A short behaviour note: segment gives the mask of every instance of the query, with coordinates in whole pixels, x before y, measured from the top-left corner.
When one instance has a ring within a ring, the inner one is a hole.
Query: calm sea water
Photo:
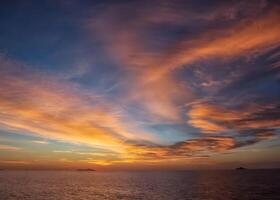
[[[196,171],[174,172],[93,172],[59,171],[0,171],[0,200],[7,200],[83,200],[124,199],[135,200],[139,199],[152,200],[182,200],[255,200],[269,200],[280,199],[280,170],[255,170],[233,171],[228,171]]]

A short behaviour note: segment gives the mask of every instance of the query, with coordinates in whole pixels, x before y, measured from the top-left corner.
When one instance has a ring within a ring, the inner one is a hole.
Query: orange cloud
[[[25,72],[25,67],[21,72],[19,64],[0,57],[0,110],[0,125],[17,131],[38,134],[44,137],[76,143],[81,143],[115,152],[114,156],[107,153],[101,154],[79,153],[91,157],[80,161],[102,165],[139,162],[160,162],[168,160],[206,158],[213,153],[218,153],[263,140],[270,139],[276,136],[274,132],[253,133],[256,139],[240,143],[233,137],[211,136],[180,142],[170,146],[150,145],[136,145],[129,141],[145,140],[152,141],[154,138],[145,133],[134,130],[133,123],[116,108],[113,102],[106,101],[103,97],[82,89],[72,83],[61,81],[49,76],[32,72]],[[182,25],[185,19],[184,12],[176,13],[163,9],[156,12],[152,10],[139,14],[132,20],[119,25],[119,10],[113,8],[100,17],[90,21],[89,25],[94,37],[100,38],[105,45],[107,51],[111,54],[126,73],[122,81],[126,82],[127,88],[120,103],[141,105],[135,109],[142,110],[148,122],[185,123],[185,111],[182,105],[194,98],[195,94],[188,86],[188,80],[180,81],[176,79],[174,71],[178,72],[184,65],[189,65],[201,60],[216,58],[229,59],[263,51],[280,43],[279,9],[277,8],[266,15],[261,15],[252,22],[245,19],[230,27],[225,27],[207,31],[194,37],[187,36],[174,42],[167,43],[166,47],[155,51],[147,47],[149,42],[152,42],[148,36],[151,25],[166,23],[170,24],[175,23]],[[221,106],[217,106],[205,103],[192,104],[187,114],[190,119],[188,123],[206,133],[221,133],[227,131],[241,132],[250,129],[279,128],[279,120],[260,117],[262,113],[266,113],[270,108],[262,106],[249,107],[241,111],[231,109]],[[191,14],[193,18],[198,19],[214,20],[221,16],[232,17],[240,11],[236,10],[232,13],[223,12],[204,15],[196,14]],[[86,69],[77,69],[78,76],[84,74]],[[69,162],[65,157],[60,161]],[[207,86],[214,84],[216,82],[209,82]],[[272,109],[277,109],[276,105],[272,105]],[[74,153],[63,151],[59,153]]]
[[[205,14],[199,14],[186,11],[182,12],[176,7],[177,12],[171,8],[167,9],[161,4],[157,9],[150,12],[144,8],[135,11],[135,16],[134,20],[123,20],[122,14],[134,9],[133,4],[128,4],[115,6],[108,8],[106,12],[88,21],[88,26],[94,38],[100,39],[110,55],[116,59],[120,66],[129,72],[129,81],[128,97],[127,101],[135,101],[143,105],[146,110],[146,116],[155,117],[180,122],[182,121],[182,111],[177,102],[183,101],[187,102],[195,96],[187,84],[177,80],[174,76],[173,71],[181,69],[183,65],[188,65],[204,59],[218,58],[227,59],[246,55],[264,50],[280,43],[279,8],[275,8],[268,13],[259,16],[254,14],[250,17],[242,19],[231,26],[224,27],[214,30],[210,30],[202,34],[197,34],[197,37],[189,37],[188,35],[177,41],[169,44],[164,48],[155,51],[150,48],[148,44],[152,41],[149,29],[153,29],[153,24],[172,24],[177,23],[184,26],[184,20],[193,19],[216,20],[222,16],[228,19],[236,17],[240,12],[244,12],[244,7],[253,9],[255,14],[263,9],[263,5],[256,4],[247,2],[226,7],[223,6],[216,11]],[[222,129],[212,123],[213,129]],[[200,124],[207,123],[204,121],[200,121]],[[245,15],[251,15],[251,13],[245,13]],[[207,122],[209,126],[211,122]]]
[[[149,117],[155,122],[166,122],[170,123],[174,122],[181,123],[182,121],[182,115],[183,115],[181,107],[177,106],[190,99],[194,96],[191,90],[169,76],[165,76],[154,82],[150,84],[145,84],[142,80],[136,79],[130,90],[128,92],[128,98],[125,100],[131,102],[136,102],[143,106],[146,112],[147,120]]]
[[[224,59],[243,55],[241,54],[256,52],[265,50],[270,47],[280,43],[280,29],[279,22],[280,18],[278,7],[266,16],[262,17],[251,22],[242,22],[232,27],[225,29],[207,32],[208,33],[203,34],[196,39],[190,40],[187,39],[180,42],[173,47],[171,53],[165,54],[160,61],[160,63],[149,66],[154,69],[154,73],[149,76],[151,81],[152,80],[156,79],[173,70],[179,69],[184,65],[190,64],[202,59],[206,59],[220,57]]]
[[[13,146],[7,145],[0,145],[0,150],[5,151],[21,150],[21,148]]]
[[[0,160],[1,165],[2,164],[11,165],[27,165],[31,163],[27,161],[17,160]]]
[[[28,70],[21,70],[19,73],[19,64],[8,60],[2,59],[0,64],[1,76],[0,82],[1,86],[0,91],[0,124],[5,127],[14,129],[20,132],[27,132],[41,135],[43,137],[69,141],[76,143],[83,143],[119,152],[123,152],[124,140],[129,139],[149,139],[147,135],[143,134],[135,135],[129,131],[127,125],[124,125],[122,116],[117,113],[113,105],[106,103],[102,98],[87,91],[82,91],[73,84],[60,82],[53,77],[48,77],[32,72],[28,73]]]
[[[187,159],[206,158],[212,154],[212,153],[216,153],[225,151],[236,147],[237,143],[234,138],[230,137],[204,137],[200,138],[194,139],[183,141],[184,142],[179,142],[173,145],[167,146],[150,146],[140,145],[132,146],[128,147],[128,151],[130,152],[129,156],[126,160],[144,161],[148,162],[149,161],[153,162],[154,161],[161,162],[165,160]]]
[[[256,137],[260,140],[264,140],[275,139],[276,136],[275,131],[269,130],[265,130],[261,132],[256,135]]]
[[[188,121],[191,125],[200,129],[205,133],[219,133],[231,130],[238,131],[254,129],[279,128],[280,126],[280,120],[274,117],[277,113],[273,112],[278,108],[278,104],[268,105],[250,105],[239,110],[235,109],[236,110],[225,108],[225,107],[213,105],[205,103],[199,103],[192,106],[188,114],[191,119]]]

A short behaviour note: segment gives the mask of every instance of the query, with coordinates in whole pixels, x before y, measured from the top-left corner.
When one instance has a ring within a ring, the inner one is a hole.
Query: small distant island
[[[236,168],[236,170],[245,170],[247,169],[243,167],[240,167]]]
[[[77,169],[77,171],[87,171],[90,172],[95,171],[97,170],[93,169],[87,168],[89,169]]]

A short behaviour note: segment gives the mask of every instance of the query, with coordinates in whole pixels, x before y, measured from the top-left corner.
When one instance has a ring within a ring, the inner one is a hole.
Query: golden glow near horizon
[[[104,12],[86,10],[87,17],[71,23],[71,29],[79,31],[68,33],[69,38],[64,38],[65,31],[58,23],[45,34],[38,30],[37,21],[27,23],[35,23],[32,32],[38,34],[38,40],[26,29],[18,24],[5,25],[8,33],[12,26],[27,35],[22,45],[0,46],[0,167],[15,168],[68,168],[91,167],[100,169],[172,169],[224,167],[241,163],[254,166],[272,166],[280,160],[275,160],[279,151],[280,106],[279,102],[280,36],[280,6],[260,1],[248,1],[234,4],[220,3],[202,12],[179,3],[166,3],[151,4],[152,10],[137,1],[117,4],[113,3],[104,5]],[[257,151],[262,155],[269,154],[258,159],[238,160],[238,155],[249,155]],[[63,9],[75,9],[75,5],[68,7],[61,3]],[[50,12],[45,19],[52,20]],[[14,40],[7,35],[6,40]],[[47,55],[41,52],[52,52]],[[41,49],[36,49],[38,43]]]

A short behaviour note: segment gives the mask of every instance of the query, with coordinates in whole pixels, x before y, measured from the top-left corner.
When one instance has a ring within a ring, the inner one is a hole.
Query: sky
[[[64,169],[93,168],[99,170],[159,170],[216,169],[233,168],[241,166],[252,168],[280,168],[280,4],[275,1],[256,0],[232,1],[179,0],[103,1],[51,0],[32,1],[1,1],[0,5],[0,168],[19,169]]]

